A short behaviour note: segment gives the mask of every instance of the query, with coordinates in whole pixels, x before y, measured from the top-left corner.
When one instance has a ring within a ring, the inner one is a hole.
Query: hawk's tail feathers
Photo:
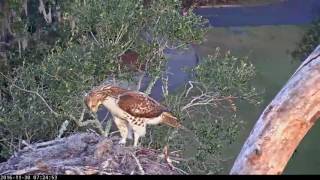
[[[168,112],[164,112],[163,114],[162,112],[162,118],[161,122],[172,127],[177,128],[183,128],[183,126],[179,123],[177,118],[172,115],[172,114]]]
[[[185,127],[181,124],[179,123],[177,118],[172,115],[172,114],[168,112],[164,112],[163,114],[162,112],[162,120],[161,122],[172,127],[182,129],[193,134],[195,134],[192,131]]]

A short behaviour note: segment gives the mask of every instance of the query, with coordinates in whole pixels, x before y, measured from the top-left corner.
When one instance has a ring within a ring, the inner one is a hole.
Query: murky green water
[[[239,105],[239,114],[246,123],[235,143],[226,149],[225,173],[228,173],[243,144],[260,114],[266,106],[274,97],[277,93],[287,81],[291,75],[296,69],[300,62],[293,60],[290,54],[296,47],[306,28],[301,26],[263,26],[259,27],[245,27],[223,28],[215,28],[206,35],[207,40],[199,49],[201,55],[213,54],[218,45],[223,51],[230,50],[235,56],[248,56],[251,61],[255,65],[257,73],[256,79],[254,83],[257,88],[264,91],[263,98],[264,101],[260,107],[254,107],[247,105]],[[317,155],[320,151],[319,141],[320,131],[320,126],[318,123],[305,138],[290,161],[285,171],[286,174],[319,174],[320,166],[320,159]]]

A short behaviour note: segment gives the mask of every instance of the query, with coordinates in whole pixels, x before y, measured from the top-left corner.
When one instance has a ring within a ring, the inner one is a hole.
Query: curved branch
[[[263,112],[259,118],[245,143],[232,168],[230,174],[281,174],[293,153],[303,138],[314,124],[319,117],[320,113],[320,45],[314,51],[297,70],[282,89]]]

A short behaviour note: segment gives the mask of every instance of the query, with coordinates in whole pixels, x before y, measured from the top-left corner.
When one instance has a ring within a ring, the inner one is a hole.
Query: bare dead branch
[[[47,14],[45,7],[45,6],[43,2],[43,0],[39,0],[39,5],[38,9],[40,13],[42,13],[45,20],[48,24],[51,24],[52,23],[52,19],[51,8],[50,6]]]
[[[153,88],[155,84],[160,77],[161,76],[157,76],[154,78],[153,79],[149,84],[146,90],[145,91],[146,94],[150,95]]]
[[[230,100],[235,99],[239,98],[238,97],[230,96],[220,96],[219,93],[211,92],[213,91],[208,91],[204,92],[200,87],[196,86],[194,86],[194,82],[195,84],[196,82],[189,81],[190,86],[187,91],[185,96],[186,98],[189,94],[195,87],[201,92],[200,95],[192,97],[192,98],[189,103],[188,103],[181,108],[181,111],[185,111],[190,108],[192,107],[199,106],[214,105],[216,102],[221,101],[226,101],[230,102]]]
[[[167,74],[165,78],[163,76],[162,79],[162,88],[161,86],[163,94],[165,97],[169,95],[168,85],[168,81],[169,81]]]
[[[142,72],[139,76],[138,82],[136,90],[139,91],[140,91],[142,85],[143,79],[145,76],[145,72]]]
[[[317,121],[320,115],[319,111],[320,107],[320,45],[313,52],[302,64],[292,76],[272,101],[265,109],[259,118],[242,148],[229,174],[282,174],[283,171],[289,160],[303,138]]]

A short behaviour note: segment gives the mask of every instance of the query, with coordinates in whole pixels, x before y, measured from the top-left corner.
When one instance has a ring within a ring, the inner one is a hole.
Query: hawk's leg
[[[122,138],[119,142],[119,144],[126,144],[126,140],[128,136],[128,130],[127,121],[124,120],[116,117],[114,117],[114,121],[116,125],[119,130],[120,134]]]
[[[140,137],[144,137],[146,133],[146,125],[144,124],[142,125],[132,125],[132,128],[134,132],[134,147],[137,147],[139,140]]]
[[[133,138],[133,130],[129,123],[127,123],[128,131],[128,137],[127,138],[132,140]]]

